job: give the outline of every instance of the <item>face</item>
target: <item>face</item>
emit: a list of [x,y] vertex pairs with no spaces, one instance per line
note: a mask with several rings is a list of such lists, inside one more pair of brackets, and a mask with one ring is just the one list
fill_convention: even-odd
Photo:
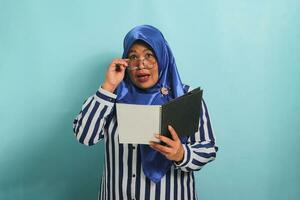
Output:
[[145,45],[144,45],[140,43],[135,43],[130,49],[128,54],[128,58],[130,59],[129,63],[129,67],[127,71],[131,80],[135,86],[136,86],[141,89],[147,89],[152,87],[157,83],[158,79],[158,64],[155,55],[155,53]]

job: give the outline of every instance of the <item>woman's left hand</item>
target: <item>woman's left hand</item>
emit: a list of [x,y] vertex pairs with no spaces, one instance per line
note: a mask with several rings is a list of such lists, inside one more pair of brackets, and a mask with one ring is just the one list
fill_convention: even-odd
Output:
[[163,154],[167,159],[178,162],[182,161],[184,157],[184,150],[181,142],[176,132],[173,128],[173,127],[169,125],[168,128],[170,132],[173,139],[171,139],[167,137],[160,135],[158,135],[155,137],[166,144],[165,146],[158,143],[152,142],[149,143],[150,147],[159,152]]

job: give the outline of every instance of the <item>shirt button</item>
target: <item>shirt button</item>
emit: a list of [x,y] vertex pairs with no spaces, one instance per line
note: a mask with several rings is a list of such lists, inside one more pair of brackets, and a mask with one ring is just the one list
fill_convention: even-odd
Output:
[[135,174],[133,174],[132,177],[135,178]]
[[132,149],[135,150],[135,146],[133,146]]

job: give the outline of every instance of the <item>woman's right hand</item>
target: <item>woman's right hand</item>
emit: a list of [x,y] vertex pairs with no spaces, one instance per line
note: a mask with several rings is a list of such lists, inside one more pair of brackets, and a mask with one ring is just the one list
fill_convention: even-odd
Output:
[[123,79],[125,74],[126,68],[128,65],[128,63],[127,63],[129,59],[122,59],[116,58],[118,59],[113,59],[112,63],[110,64],[106,73],[106,76],[104,81],[101,87],[102,87],[102,89],[106,90],[112,93],[113,93],[119,84]]

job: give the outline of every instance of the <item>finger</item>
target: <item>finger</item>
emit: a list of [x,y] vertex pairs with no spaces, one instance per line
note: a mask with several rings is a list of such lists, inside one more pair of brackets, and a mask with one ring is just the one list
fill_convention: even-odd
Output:
[[150,147],[157,151],[158,151],[163,154],[166,155],[170,154],[172,151],[172,149],[166,146],[160,145],[161,144],[151,142],[150,145]]
[[116,64],[115,70],[118,72],[121,72],[122,71],[121,66],[122,65]]
[[170,132],[174,141],[176,141],[180,140],[176,132],[172,126],[170,125],[168,125],[168,129]]
[[112,64],[116,67],[117,66],[124,67],[124,70],[128,65],[129,64],[122,62],[116,62]]
[[115,59],[114,59],[112,63],[115,65],[119,65],[128,66],[128,62],[124,59],[121,59],[117,58]]
[[126,67],[128,64],[129,59],[118,59],[118,62],[123,63]]
[[157,134],[156,137],[157,138],[161,141],[168,145],[168,146],[172,146],[171,147],[175,145],[175,142],[171,139],[162,135]]
[[126,68],[127,66],[128,65],[123,62],[119,60],[115,60],[111,63],[110,68],[110,70],[118,72],[123,72]]

